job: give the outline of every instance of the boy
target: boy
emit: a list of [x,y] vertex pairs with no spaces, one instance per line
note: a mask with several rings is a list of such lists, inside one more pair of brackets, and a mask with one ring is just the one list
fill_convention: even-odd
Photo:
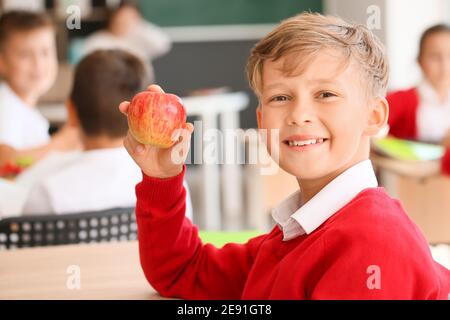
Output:
[[132,162],[123,146],[123,140],[127,132],[127,122],[116,108],[121,101],[130,99],[146,86],[146,70],[142,62],[132,54],[119,50],[99,50],[85,57],[77,67],[73,87],[68,105],[71,122],[80,127],[83,152],[75,153],[55,153],[44,159],[18,179],[18,183],[26,184],[30,181],[38,181],[32,188],[24,208],[24,214],[59,214],[103,210],[116,207],[134,207],[136,200],[134,193],[130,191],[140,179],[141,175],[140,171]]
[[399,138],[415,140],[439,144],[450,147],[450,24],[437,24],[424,31],[419,42],[419,52],[417,60],[423,74],[423,78],[417,86],[403,90],[390,93],[387,97],[392,111],[389,120],[390,134]]
[[78,136],[75,128],[68,125],[51,139],[48,132],[50,123],[36,110],[36,105],[40,97],[49,90],[55,80],[58,66],[55,41],[55,30],[52,21],[47,15],[23,11],[12,11],[1,15],[0,20],[0,75],[3,80],[0,86],[0,165],[7,161],[14,161],[22,157],[30,157],[34,160],[38,160],[50,151],[71,149],[79,146]]
[[[259,128],[278,131],[279,141],[268,140],[267,148],[271,155],[279,154],[279,166],[297,178],[301,192],[292,195],[272,211],[277,224],[270,233],[250,240],[246,245],[229,244],[220,249],[200,242],[195,228],[183,216],[185,192],[181,186],[185,168],[170,162],[170,150],[161,150],[140,145],[129,134],[125,142],[128,151],[143,172],[143,180],[136,188],[141,263],[148,281],[161,295],[190,299],[447,299],[450,288],[450,271],[433,261],[425,239],[403,210],[399,202],[390,198],[378,185],[369,158],[370,138],[384,126],[388,117],[388,105],[384,97],[388,78],[388,69],[383,46],[365,27],[347,23],[341,19],[314,14],[301,14],[285,21],[255,46],[248,63],[250,83],[259,99],[257,114]],[[186,154],[192,125],[175,148],[178,153],[182,146]],[[122,103],[120,109],[126,113],[127,103]]]

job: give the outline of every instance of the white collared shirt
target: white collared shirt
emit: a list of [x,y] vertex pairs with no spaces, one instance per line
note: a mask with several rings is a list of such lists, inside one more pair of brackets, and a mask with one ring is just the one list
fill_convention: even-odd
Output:
[[[62,214],[104,210],[119,207],[134,207],[136,203],[135,187],[142,179],[142,172],[122,146],[117,148],[101,149],[82,152],[54,153],[46,157],[19,177],[17,182],[21,185],[28,187],[30,191],[23,207],[23,215],[52,214]],[[186,191],[186,216],[192,220],[192,206],[188,186],[184,183]]]
[[26,105],[13,91],[5,82],[0,84],[0,144],[4,144],[17,149],[26,149],[38,147],[46,144],[50,141],[49,130],[49,122],[39,113],[37,109]]
[[335,213],[347,204],[359,193],[365,189],[378,187],[378,183],[370,160],[365,160],[353,166],[345,171],[333,180],[318,193],[306,203],[302,204],[301,196],[299,191],[291,195],[272,210],[272,216],[275,221],[283,232],[283,241],[287,241],[305,234],[309,234],[315,230]]
[[418,86],[419,104],[417,114],[417,121],[418,137],[420,141],[440,143],[450,129],[450,90],[444,102],[440,102],[436,92],[428,82],[424,81]]

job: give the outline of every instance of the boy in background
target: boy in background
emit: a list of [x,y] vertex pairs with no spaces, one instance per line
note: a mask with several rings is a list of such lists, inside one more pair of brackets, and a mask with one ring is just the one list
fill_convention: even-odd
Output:
[[[142,177],[141,171],[136,167],[123,146],[123,140],[127,132],[127,121],[116,108],[121,101],[131,99],[134,95],[143,90],[147,84],[146,69],[143,63],[135,56],[122,50],[99,50],[85,57],[77,67],[73,87],[68,105],[70,121],[80,128],[83,151],[72,153],[55,153],[44,159],[18,179],[18,183],[25,183],[30,180],[37,181],[32,187],[24,207],[24,214],[61,214],[103,210],[118,207],[134,207],[136,199],[134,192],[130,191]],[[188,215],[192,215],[192,209],[188,208]],[[190,207],[189,195],[187,201]]]
[[0,76],[3,80],[0,84],[0,164],[7,162],[13,162],[20,158],[30,158],[35,162],[51,151],[75,149],[79,147],[78,133],[73,126],[67,125],[51,138],[49,134],[49,122],[36,110],[37,100],[48,91],[55,81],[58,67],[55,39],[55,30],[52,20],[46,14],[21,11],[12,11],[1,15],[0,20]]

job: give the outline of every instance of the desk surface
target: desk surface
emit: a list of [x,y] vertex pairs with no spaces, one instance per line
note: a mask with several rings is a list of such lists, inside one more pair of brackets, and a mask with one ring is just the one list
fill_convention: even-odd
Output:
[[[0,252],[0,299],[43,299],[48,300],[61,299],[65,300],[76,299],[88,300],[93,299],[141,299],[156,300],[163,299],[151,287],[146,280],[140,266],[138,252],[138,242],[133,242],[123,243],[97,244],[26,249]],[[80,289],[68,289],[67,282],[70,284],[79,269]],[[69,268],[76,265],[75,269]]]

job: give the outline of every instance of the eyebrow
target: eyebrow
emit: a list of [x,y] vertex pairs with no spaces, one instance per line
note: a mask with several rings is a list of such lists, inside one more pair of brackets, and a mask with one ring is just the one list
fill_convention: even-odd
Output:
[[286,86],[282,83],[274,83],[263,87],[264,90],[267,90],[279,87],[284,87]]
[[[308,85],[323,84],[332,84],[340,86],[340,82],[330,78],[315,78],[317,79],[312,79],[307,81]],[[264,86],[263,90],[268,90],[273,89],[279,87],[285,87],[286,85],[280,82],[279,83],[275,83]]]
[[339,81],[333,80],[335,79],[323,78],[319,78],[315,79],[307,80],[308,84],[339,84]]

